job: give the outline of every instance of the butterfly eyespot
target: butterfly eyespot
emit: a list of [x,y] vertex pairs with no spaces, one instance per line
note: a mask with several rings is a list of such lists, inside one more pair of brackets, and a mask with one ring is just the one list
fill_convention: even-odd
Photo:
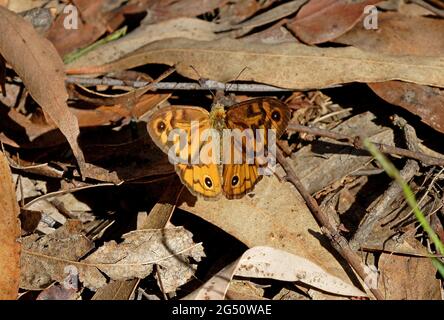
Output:
[[237,176],[233,176],[231,182],[231,183],[233,187],[236,186],[239,182],[239,177]]
[[213,187],[213,183],[210,177],[206,176],[204,180],[206,186],[211,189]]
[[278,121],[281,119],[281,115],[279,111],[274,111],[273,113],[272,111],[271,117],[273,120]]
[[163,132],[165,130],[166,126],[166,125],[163,121],[159,121],[157,125],[157,129],[159,133]]

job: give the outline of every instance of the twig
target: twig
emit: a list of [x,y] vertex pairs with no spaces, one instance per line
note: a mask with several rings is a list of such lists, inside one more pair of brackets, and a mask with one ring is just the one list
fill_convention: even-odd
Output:
[[[231,84],[227,86],[225,83],[211,80],[205,80],[201,83],[203,84],[191,82],[168,82],[156,83],[149,89],[153,91],[158,90],[223,90],[226,92],[291,92],[295,90],[259,84]],[[66,80],[67,83],[73,83],[87,86],[94,85],[124,86],[129,87],[138,88],[146,86],[152,83],[144,81],[138,81],[122,80],[110,78],[89,78],[72,76],[68,76]]]
[[[367,151],[363,145],[364,138],[357,136],[353,137],[323,129],[309,127],[291,123],[288,126],[287,130],[292,131],[302,132],[317,136],[325,137],[344,142],[348,143],[352,145],[357,149]],[[378,148],[380,152],[387,154],[402,156],[408,158],[417,160],[421,162],[425,165],[429,165],[444,166],[444,158],[439,158],[427,155],[423,153],[379,143],[372,143]]]
[[[316,201],[305,188],[297,176],[294,170],[285,158],[281,150],[277,149],[277,158],[279,162],[284,169],[287,175],[286,179],[293,184],[302,196],[310,210],[319,223],[324,234],[330,241],[332,245],[337,251],[352,267],[363,281],[369,276],[368,272],[369,268],[364,264],[361,261],[360,257],[350,247],[347,241],[339,232],[336,226],[333,225],[323,211],[321,210]],[[377,288],[369,288],[377,300],[385,299],[382,294]]]

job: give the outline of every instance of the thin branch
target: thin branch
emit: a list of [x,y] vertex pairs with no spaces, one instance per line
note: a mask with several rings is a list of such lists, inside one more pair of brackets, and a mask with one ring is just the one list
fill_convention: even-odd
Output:
[[[288,125],[287,130],[291,131],[302,132],[317,136],[325,137],[344,142],[348,143],[352,145],[357,149],[367,151],[363,144],[364,138],[357,136],[353,137],[323,129],[309,127],[291,123]],[[439,158],[427,155],[423,153],[379,143],[372,142],[379,150],[381,152],[387,154],[396,155],[408,158],[417,160],[421,162],[425,165],[429,165],[444,166],[444,158]]]
[[73,83],[86,86],[97,85],[122,86],[138,88],[153,84],[150,89],[151,91],[161,90],[222,90],[226,92],[291,92],[295,90],[260,84],[233,84],[227,85],[221,82],[210,80],[205,80],[200,83],[190,82],[172,82],[152,83],[144,81],[138,81],[122,80],[110,78],[91,78],[68,76],[66,80],[67,83]]
[[[369,267],[362,263],[360,257],[351,248],[348,242],[339,232],[336,226],[333,225],[326,215],[320,208],[316,201],[310,194],[300,181],[292,167],[284,156],[281,150],[277,149],[277,158],[287,175],[287,180],[293,184],[302,196],[313,215],[320,225],[323,233],[330,241],[332,245],[337,251],[351,266],[354,269],[361,279],[365,280],[369,275]],[[377,288],[368,288],[372,292],[376,299],[380,300],[384,299],[382,294]]]

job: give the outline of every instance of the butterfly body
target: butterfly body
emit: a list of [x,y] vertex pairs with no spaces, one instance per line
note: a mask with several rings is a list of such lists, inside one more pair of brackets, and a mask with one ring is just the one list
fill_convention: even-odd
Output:
[[[224,135],[227,131],[236,130],[240,131],[262,129],[266,134],[270,130],[275,130],[277,139],[283,133],[289,121],[290,113],[288,106],[279,100],[271,98],[258,98],[232,105],[227,111],[222,103],[218,102],[214,103],[210,112],[202,108],[182,106],[171,106],[159,109],[151,115],[147,125],[148,131],[152,139],[161,150],[168,154],[173,148],[175,155],[179,155],[181,151],[187,150],[180,158],[190,160],[186,163],[176,163],[175,168],[183,184],[196,196],[202,196],[206,199],[217,199],[221,194],[230,199],[240,198],[253,189],[262,177],[259,171],[263,165],[255,157],[252,162],[246,162],[247,137],[242,138],[240,143],[236,143],[232,140],[225,140]],[[179,129],[186,133],[186,144],[173,140],[167,139],[174,129]],[[203,137],[205,131],[212,129],[218,136],[220,152],[215,152],[211,145],[215,136],[209,138]],[[203,152],[208,149],[210,157],[214,155],[216,161],[192,163],[192,159],[200,159]],[[254,151],[260,149],[257,138],[252,137]],[[233,156],[237,150],[241,155],[241,163],[236,162]],[[268,141],[266,137],[262,143],[264,149],[268,146]],[[224,158],[224,151],[231,150],[230,156]],[[200,139],[195,140],[196,134]]]

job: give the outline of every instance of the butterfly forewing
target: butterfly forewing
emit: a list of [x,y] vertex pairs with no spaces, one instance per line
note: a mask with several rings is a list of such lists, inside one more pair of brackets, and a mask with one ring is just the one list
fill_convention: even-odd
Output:
[[242,129],[246,129],[250,128],[254,130],[262,128],[265,129],[275,129],[277,138],[281,136],[287,127],[290,116],[290,110],[286,104],[277,99],[271,98],[257,98],[249,100],[234,105],[227,111],[226,116],[227,127],[231,129],[237,128]]

